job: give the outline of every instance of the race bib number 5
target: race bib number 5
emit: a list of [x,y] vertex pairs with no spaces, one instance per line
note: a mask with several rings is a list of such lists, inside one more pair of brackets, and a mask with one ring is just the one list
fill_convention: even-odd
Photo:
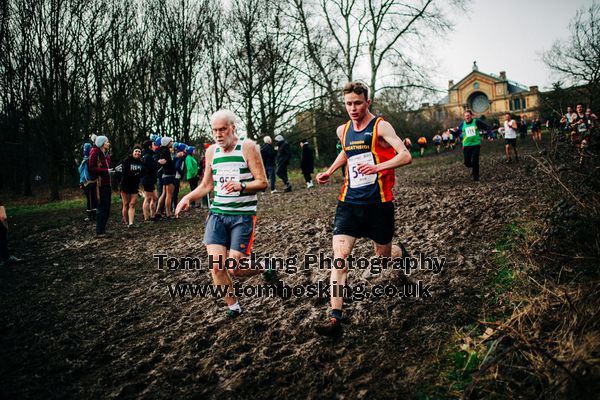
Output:
[[353,156],[348,159],[348,167],[350,184],[350,188],[358,188],[371,185],[377,180],[377,174],[364,175],[358,171],[358,164],[364,164],[375,165],[373,154],[369,152],[364,153]]
[[239,168],[221,168],[217,170],[215,175],[216,187],[216,191],[219,196],[235,196],[239,195],[239,192],[235,192],[225,193],[223,187],[227,182],[240,182],[240,173]]

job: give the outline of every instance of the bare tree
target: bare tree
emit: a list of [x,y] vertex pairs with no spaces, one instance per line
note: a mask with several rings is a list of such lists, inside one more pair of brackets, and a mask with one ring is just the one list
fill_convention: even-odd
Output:
[[168,93],[169,103],[168,114],[169,126],[171,133],[184,141],[189,141],[192,127],[192,116],[198,103],[200,94],[200,71],[205,31],[205,27],[209,22],[209,11],[210,3],[206,1],[185,0],[171,1],[157,0],[155,6],[154,20],[160,33],[158,45],[161,51],[162,71],[164,75],[163,89]]
[[569,84],[575,86],[582,85],[584,90],[587,94],[590,105],[599,101],[597,99],[600,93],[600,3],[595,1],[590,5],[579,10],[570,24],[571,37],[566,41],[556,41],[550,50],[544,53],[543,59],[547,66],[559,74]]

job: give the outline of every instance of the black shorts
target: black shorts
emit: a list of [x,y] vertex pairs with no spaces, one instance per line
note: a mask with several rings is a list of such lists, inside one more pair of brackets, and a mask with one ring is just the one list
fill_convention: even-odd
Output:
[[339,201],[336,211],[334,225],[333,235],[347,235],[357,238],[366,237],[381,245],[387,244],[391,242],[394,234],[394,206],[392,202],[379,203],[362,205],[360,204],[352,204],[345,202]]
[[505,137],[505,145],[511,145],[511,146],[516,148],[517,144],[517,140],[516,138],[512,139],[506,139]]
[[170,185],[175,185],[175,176],[173,175],[163,175],[163,177],[161,179],[161,183],[163,186]]
[[142,184],[143,188],[145,192],[154,192],[155,190],[155,185],[153,184]]
[[125,184],[127,185],[121,185],[121,188],[120,188],[123,193],[131,195],[139,193],[138,192],[138,187],[130,184]]

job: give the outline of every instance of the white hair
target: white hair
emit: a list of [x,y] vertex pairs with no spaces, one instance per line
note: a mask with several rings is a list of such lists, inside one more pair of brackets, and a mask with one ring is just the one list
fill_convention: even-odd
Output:
[[211,125],[216,121],[221,119],[225,119],[228,123],[228,124],[233,125],[235,126],[237,118],[236,114],[229,110],[225,109],[222,109],[217,111],[211,115],[210,120]]
[[271,137],[267,136],[265,136],[263,140],[264,140],[264,143],[271,144],[272,144],[272,140]]

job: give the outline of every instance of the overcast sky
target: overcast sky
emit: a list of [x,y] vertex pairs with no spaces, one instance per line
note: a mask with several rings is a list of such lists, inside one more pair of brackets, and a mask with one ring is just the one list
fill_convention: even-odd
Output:
[[433,44],[433,54],[440,62],[435,81],[444,90],[447,86],[448,80],[453,79],[456,83],[471,71],[472,63],[476,60],[481,72],[498,74],[502,70],[507,71],[507,78],[527,86],[538,85],[541,90],[551,85],[556,79],[541,60],[541,53],[550,48],[555,40],[569,38],[568,25],[580,7],[591,4],[594,0],[470,0],[467,15],[463,17],[456,15],[452,17],[456,22],[454,31],[445,38]]

